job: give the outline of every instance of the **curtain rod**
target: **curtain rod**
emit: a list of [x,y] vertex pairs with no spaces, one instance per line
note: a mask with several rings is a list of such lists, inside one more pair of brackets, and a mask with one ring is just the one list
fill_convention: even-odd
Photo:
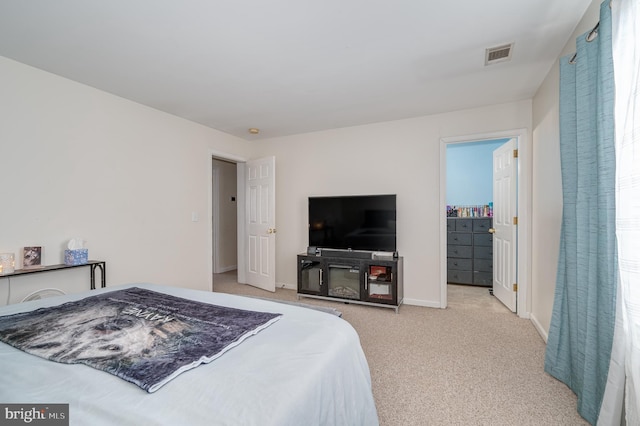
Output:
[[[592,30],[588,33],[586,37],[586,41],[589,42],[593,41],[597,36],[598,35],[599,21]],[[576,62],[577,57],[577,53],[576,51],[569,61],[569,64],[575,64]],[[609,0],[609,7],[612,8],[612,6],[613,0]]]
[[[597,35],[598,37],[599,21],[590,32],[586,35],[585,39],[587,42],[591,42],[596,39]],[[576,52],[569,61],[570,64],[575,64],[576,62],[577,56],[577,52]],[[611,5],[611,0],[609,4]]]

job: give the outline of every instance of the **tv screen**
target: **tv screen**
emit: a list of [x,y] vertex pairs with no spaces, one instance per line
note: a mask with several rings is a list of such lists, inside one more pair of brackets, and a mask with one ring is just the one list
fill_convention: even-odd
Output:
[[377,195],[309,197],[309,245],[321,248],[396,252],[396,194],[392,195]]

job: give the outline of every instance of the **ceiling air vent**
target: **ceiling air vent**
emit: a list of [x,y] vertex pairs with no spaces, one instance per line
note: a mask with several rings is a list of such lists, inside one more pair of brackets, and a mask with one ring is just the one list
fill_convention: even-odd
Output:
[[511,59],[511,54],[513,47],[513,43],[509,44],[496,47],[486,49],[485,62],[485,66],[488,65],[500,62],[503,62]]

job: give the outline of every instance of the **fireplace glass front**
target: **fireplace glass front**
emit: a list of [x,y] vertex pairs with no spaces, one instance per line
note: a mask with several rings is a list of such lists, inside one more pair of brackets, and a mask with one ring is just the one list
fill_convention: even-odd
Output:
[[342,298],[360,300],[360,269],[359,265],[336,264],[328,264],[328,271],[329,275],[328,284],[328,292],[329,296]]

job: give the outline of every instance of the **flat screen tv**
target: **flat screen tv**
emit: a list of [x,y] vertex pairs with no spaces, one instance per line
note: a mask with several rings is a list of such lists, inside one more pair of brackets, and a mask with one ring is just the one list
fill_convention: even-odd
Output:
[[325,196],[321,197],[309,197],[309,246],[321,248],[352,250],[396,252],[396,194],[390,195]]

